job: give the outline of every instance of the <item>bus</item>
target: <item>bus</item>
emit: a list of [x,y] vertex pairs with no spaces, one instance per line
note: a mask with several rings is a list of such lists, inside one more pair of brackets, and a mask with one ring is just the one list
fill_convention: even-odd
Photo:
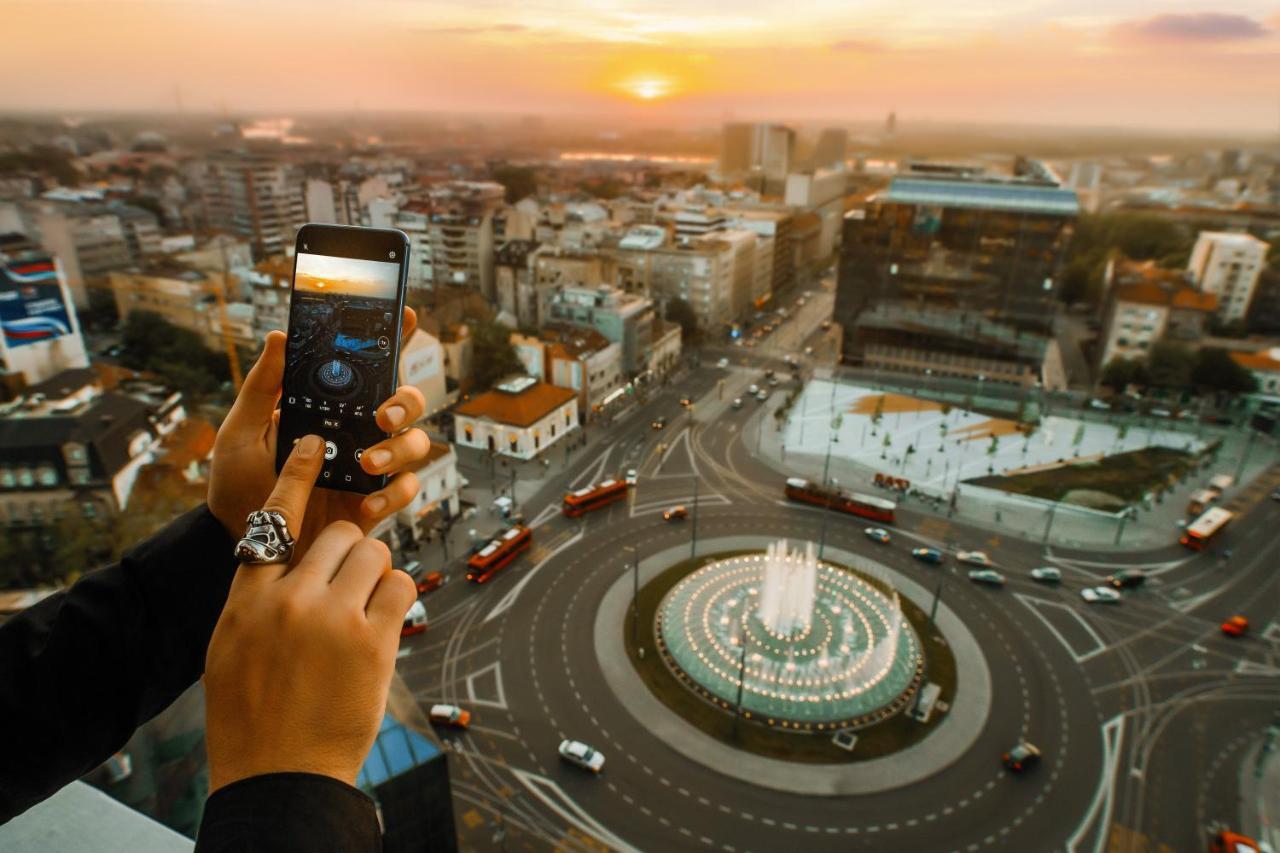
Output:
[[1180,544],[1197,551],[1203,550],[1234,518],[1234,513],[1221,507],[1213,507],[1207,510],[1185,529],[1184,535],[1180,539]]
[[563,515],[571,517],[577,517],[615,502],[625,499],[628,487],[625,479],[610,479],[566,494],[563,499]]
[[790,478],[786,481],[785,492],[788,499],[815,504],[858,516],[886,523],[894,523],[896,504],[892,501],[876,497],[846,492],[837,488],[825,488],[800,478]]
[[523,525],[514,525],[493,539],[470,558],[468,562],[467,580],[481,584],[491,579],[494,574],[509,564],[521,553],[531,547],[532,531]]

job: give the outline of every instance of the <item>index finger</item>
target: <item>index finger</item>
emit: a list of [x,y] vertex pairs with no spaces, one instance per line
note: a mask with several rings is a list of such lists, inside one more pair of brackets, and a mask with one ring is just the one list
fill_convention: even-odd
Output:
[[[302,529],[306,508],[317,477],[323,464],[324,441],[317,435],[306,435],[296,443],[281,470],[273,491],[264,503],[262,510],[278,512],[284,519],[289,535],[296,540]],[[288,563],[254,564],[254,574],[273,579],[285,575]]]

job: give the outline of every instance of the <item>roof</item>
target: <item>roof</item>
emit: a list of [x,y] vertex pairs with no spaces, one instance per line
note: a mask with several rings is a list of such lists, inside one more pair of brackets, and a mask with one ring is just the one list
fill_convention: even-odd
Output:
[[1230,356],[1237,364],[1251,371],[1280,372],[1280,346],[1256,352],[1246,352],[1234,351],[1230,352]]
[[1060,187],[1006,182],[962,180],[942,180],[919,178],[895,177],[887,190],[877,196],[877,200],[905,204],[919,204],[958,208],[972,208],[1063,216],[1078,216],[1079,204],[1075,190]]
[[1208,312],[1216,311],[1219,301],[1215,295],[1201,292],[1187,285],[1172,285],[1154,280],[1140,280],[1117,285],[1115,292],[1115,301]]
[[1197,240],[1208,239],[1223,245],[1233,245],[1241,247],[1259,244],[1264,247],[1270,245],[1249,233],[1241,232],[1202,231],[1197,236]]
[[91,367],[66,369],[39,383],[27,387],[26,391],[27,395],[42,394],[49,399],[60,399],[70,396],[88,385],[99,382],[99,372]]
[[527,427],[540,420],[564,404],[577,399],[577,393],[571,389],[563,388],[539,381],[528,389],[518,394],[511,394],[498,391],[488,391],[462,404],[455,409],[455,415],[477,418],[486,418],[499,423],[517,427]]
[[1193,288],[1187,287],[1176,291],[1171,302],[1173,308],[1195,310],[1206,312],[1215,312],[1218,307],[1218,298],[1215,294],[1199,291]]
[[377,737],[357,777],[357,786],[366,792],[417,767],[439,758],[442,754],[438,747],[421,734],[407,727],[387,714],[383,718]]
[[151,409],[147,404],[122,394],[105,392],[94,400],[90,406],[75,415],[12,416],[0,418],[0,458],[14,462],[42,460],[53,461],[62,459],[62,445],[72,441],[92,446],[96,450],[95,471],[111,478],[130,462],[128,445],[131,437],[141,430],[150,430],[149,414]]

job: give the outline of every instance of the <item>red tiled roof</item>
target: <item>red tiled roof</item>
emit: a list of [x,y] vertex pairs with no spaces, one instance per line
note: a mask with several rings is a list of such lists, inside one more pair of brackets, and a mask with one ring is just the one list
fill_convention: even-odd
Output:
[[1230,353],[1231,358],[1239,365],[1249,370],[1272,372],[1280,372],[1280,360],[1275,357],[1277,349],[1254,352],[1244,352],[1234,351]]
[[1188,287],[1175,292],[1171,303],[1174,308],[1197,310],[1207,312],[1217,311],[1218,305],[1218,299],[1216,295],[1199,291]]
[[562,405],[577,398],[577,393],[571,389],[562,388],[543,382],[537,382],[526,390],[517,394],[493,390],[484,393],[462,404],[455,409],[455,414],[475,418],[486,418],[502,424],[518,427],[527,427],[542,419]]

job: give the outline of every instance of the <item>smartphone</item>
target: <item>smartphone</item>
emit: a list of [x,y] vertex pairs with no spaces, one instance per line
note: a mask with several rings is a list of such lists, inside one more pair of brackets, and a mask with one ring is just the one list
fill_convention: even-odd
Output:
[[297,235],[277,444],[277,472],[283,465],[297,440],[312,433],[325,440],[324,464],[316,483],[321,487],[367,494],[385,486],[386,476],[366,474],[359,464],[364,451],[387,437],[374,420],[377,407],[396,390],[409,250],[408,238],[402,231],[307,223]]

